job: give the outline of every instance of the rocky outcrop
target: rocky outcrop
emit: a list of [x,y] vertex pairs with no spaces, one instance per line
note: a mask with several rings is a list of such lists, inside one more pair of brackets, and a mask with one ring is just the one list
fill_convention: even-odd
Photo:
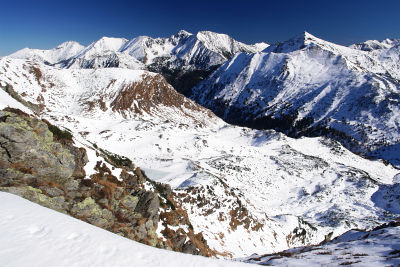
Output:
[[[48,121],[43,121],[13,109],[7,109],[0,112],[0,190],[18,195],[38,204],[69,215],[136,241],[161,248],[207,256],[216,255],[208,246],[201,233],[195,234],[185,211],[175,202],[173,192],[169,186],[150,181],[143,172],[127,159],[97,148],[97,154],[104,156],[104,161],[98,161],[95,167],[95,173],[87,177],[83,167],[88,161],[86,149],[74,147],[71,134],[52,125]],[[116,177],[108,166],[112,165],[112,169],[121,168],[120,176]],[[161,223],[163,229],[157,229]]]
[[75,163],[73,155],[65,148],[60,143],[53,140],[53,134],[48,129],[46,123],[35,118],[31,118],[26,115],[20,116],[14,113],[6,111],[0,111],[0,167],[1,165],[0,174],[3,180],[10,181],[17,179],[32,179],[34,178],[49,182],[51,181],[60,184],[64,184],[73,174],[75,167]]
[[113,111],[117,111],[126,115],[130,112],[141,114],[144,112],[149,114],[156,113],[158,109],[163,109],[166,107],[172,107],[182,111],[185,115],[190,116],[190,112],[203,112],[210,117],[214,116],[211,112],[192,101],[186,98],[172,87],[163,76],[159,74],[155,75],[150,75],[143,75],[141,81],[132,83],[120,89],[120,90],[110,105]]

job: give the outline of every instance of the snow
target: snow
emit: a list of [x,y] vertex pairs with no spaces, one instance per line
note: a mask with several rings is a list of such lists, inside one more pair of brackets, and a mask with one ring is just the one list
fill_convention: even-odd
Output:
[[[208,31],[199,31],[196,36],[199,41],[207,48],[212,51],[217,52],[229,51],[234,54],[240,52],[244,49],[251,51],[254,49],[259,49],[266,45],[264,44],[259,44],[252,47],[242,43],[236,41],[231,37],[225,34],[221,34]],[[255,50],[252,52],[256,52]]]
[[399,255],[400,243],[400,226],[395,227],[390,227],[369,231],[352,230],[333,240],[324,244],[316,246],[291,249],[283,252],[278,255],[273,255],[261,256],[255,255],[243,260],[249,262],[271,266],[337,266],[341,265],[362,266],[398,266],[400,263]]
[[[220,34],[207,31],[203,31],[194,35],[183,30],[180,30],[177,35],[173,35],[169,38],[153,38],[146,36],[139,36],[134,38],[129,41],[124,38],[103,37],[96,41],[85,47],[73,41],[66,42],[51,50],[42,50],[25,48],[10,55],[10,57],[18,59],[27,59],[54,64],[58,67],[63,68],[95,68],[116,67],[134,69],[144,69],[148,66],[154,63],[158,64],[156,58],[162,58],[171,62],[168,68],[197,68],[206,69],[215,65],[221,64],[227,59],[227,55],[233,55],[236,53],[244,51],[254,53],[262,50],[269,45],[265,43],[258,43],[253,45],[249,45],[239,42],[224,34]],[[196,66],[188,66],[192,63]]]
[[218,115],[229,121],[249,121],[270,117],[283,119],[283,115],[293,115],[293,123],[298,123],[304,118],[313,118],[310,127],[328,126],[353,138],[362,145],[353,147],[354,151],[373,157],[386,159],[396,166],[400,166],[398,147],[398,140],[400,140],[400,111],[398,103],[400,89],[398,81],[400,77],[400,51],[398,46],[370,51],[364,51],[334,44],[323,40],[305,32],[285,42],[270,46],[261,52],[252,54],[241,53],[226,62],[209,77],[192,89],[193,93],[192,98],[202,105],[211,109]]
[[393,183],[400,183],[400,173],[396,175],[395,175],[393,179]]
[[32,114],[32,111],[27,108],[19,102],[14,99],[7,93],[4,90],[0,89],[0,110],[1,110],[7,107],[10,107],[19,109],[25,112],[25,113]]
[[[378,161],[371,161],[357,156],[336,143],[324,138],[312,138],[292,139],[274,131],[260,131],[229,125],[214,116],[209,117],[204,109],[194,110],[154,105],[152,113],[137,114],[132,111],[124,114],[112,111],[110,105],[121,90],[133,82],[142,81],[143,75],[152,76],[156,74],[144,71],[117,68],[97,69],[59,69],[45,65],[35,64],[42,72],[40,86],[29,70],[32,63],[22,60],[6,58],[0,61],[0,71],[7,63],[9,67],[0,78],[0,82],[11,84],[19,94],[26,93],[25,99],[35,104],[42,98],[46,108],[40,115],[56,125],[68,128],[82,144],[94,143],[106,150],[128,157],[154,180],[170,184],[179,193],[186,193],[194,199],[203,196],[208,202],[201,206],[183,202],[195,230],[202,231],[210,247],[233,257],[241,257],[256,253],[260,254],[279,251],[300,245],[320,243],[330,231],[336,236],[352,228],[371,228],[396,216],[397,208],[387,208],[386,204],[389,200],[382,197],[386,191],[394,199],[396,195],[392,189],[393,179],[399,172],[391,166]],[[234,231],[230,224],[230,212],[239,207],[245,207],[251,222],[248,230],[241,224]],[[288,243],[287,238],[300,228],[308,231],[305,240],[295,239]],[[90,162],[85,169],[89,176],[97,159],[93,151],[88,150]],[[98,102],[101,97],[107,110],[103,110],[98,106],[88,109],[88,102]],[[276,54],[268,56],[271,64],[285,59]],[[251,64],[260,65],[265,56],[260,54]],[[202,193],[192,193],[188,186],[196,187]],[[251,229],[259,224],[264,225],[255,231]],[[243,53],[235,59],[247,58]]]
[[4,204],[0,205],[0,265],[9,267],[30,266],[69,266],[150,266],[163,266],[167,267],[184,266],[213,266],[217,267],[228,266],[248,266],[248,264],[213,259],[168,251],[151,247],[135,242],[68,216],[43,207],[11,194],[0,192],[0,202]]
[[[213,116],[209,117],[204,109],[200,111],[154,104],[151,113],[140,114],[133,112],[120,113],[112,111],[111,104],[125,86],[156,75],[143,70],[124,69],[125,63],[118,68],[101,68],[110,58],[118,62],[133,62],[142,68],[145,64],[132,59],[146,55],[150,64],[157,53],[189,61],[200,56],[211,60],[206,64],[218,64],[227,60],[216,52],[227,48],[231,41],[236,48],[241,46],[227,36],[206,32],[195,35],[182,32],[167,39],[144,37],[132,40],[106,38],[90,47],[97,53],[95,66],[101,69],[83,69],[79,58],[66,70],[24,60],[5,58],[0,60],[0,82],[9,84],[28,101],[46,106],[41,116],[58,125],[71,129],[76,139],[84,144],[95,143],[100,147],[130,158],[154,180],[170,184],[177,193],[185,193],[196,202],[183,204],[195,229],[201,230],[210,246],[227,257],[241,257],[255,253],[270,253],[294,247],[321,242],[327,234],[339,235],[352,228],[372,228],[399,215],[398,206],[388,206],[397,196],[395,183],[398,179],[398,170],[380,161],[371,161],[355,155],[337,143],[324,138],[310,138],[292,139],[274,131],[259,131],[230,125]],[[377,65],[369,62],[369,53],[331,44],[306,33],[285,45],[283,50],[272,52],[262,52],[251,55],[245,53],[237,54],[217,70],[202,89],[210,89],[214,83],[224,85],[218,97],[253,108],[252,103],[261,104],[261,115],[266,113],[264,99],[272,98],[272,105],[288,102],[303,104],[299,112],[300,118],[315,113],[322,119],[337,112],[334,123],[338,124],[339,116],[351,116],[352,103],[344,105],[343,100],[355,100],[372,92],[377,102],[391,95],[394,103],[389,107],[394,116],[378,117],[363,109],[360,114],[364,123],[369,122],[378,130],[374,138],[385,132],[385,127],[397,127],[399,110],[394,95],[399,89],[389,81],[359,71],[358,60],[363,68],[376,71],[390,70],[396,76],[395,66],[392,61]],[[244,224],[232,229],[230,211],[245,208],[251,221],[247,229]],[[90,175],[97,158],[92,150],[89,154],[90,163],[85,168]],[[40,81],[29,71],[33,65],[43,72]],[[395,59],[396,50],[383,50],[375,57],[389,55]],[[395,130],[385,137],[395,140],[399,132]],[[358,116],[349,121],[349,128],[356,127]],[[301,230],[307,231],[304,240],[295,236]],[[104,102],[105,109],[97,105],[89,109],[90,103],[99,103]],[[197,197],[207,200],[203,206],[197,205]],[[4,104],[19,105],[8,97]],[[133,100],[137,108],[141,98]],[[191,192],[193,187],[200,192]]]
[[260,52],[270,46],[268,45],[270,44],[268,44],[264,42],[258,42],[260,43],[256,43],[252,45],[254,48],[256,52]]
[[350,46],[350,47],[354,49],[358,49],[366,51],[369,51],[381,49],[389,49],[394,47],[400,45],[400,39],[386,39],[382,41],[374,40],[369,40],[362,43],[354,44]]
[[81,52],[85,47],[80,44],[73,41],[68,41],[61,44],[55,48],[50,50],[44,50],[25,48],[18,51],[8,56],[10,57],[20,59],[35,59],[40,61],[44,61],[48,62],[52,64],[57,63],[63,60],[65,60],[76,55],[77,53]]
[[115,52],[119,50],[121,46],[123,46],[128,40],[124,38],[103,37],[97,41],[92,43],[77,55],[74,57],[80,57],[84,56],[89,57],[95,55],[99,55],[106,52],[110,51],[114,51]]

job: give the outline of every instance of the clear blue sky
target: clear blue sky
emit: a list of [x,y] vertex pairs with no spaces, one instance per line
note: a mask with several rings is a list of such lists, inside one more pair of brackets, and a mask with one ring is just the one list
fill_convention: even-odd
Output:
[[66,1],[58,0],[49,1],[45,0],[1,0],[0,5],[0,57],[25,47],[48,49],[68,40],[74,40],[86,45],[104,36],[131,38],[140,35],[148,35],[154,37],[167,37],[183,29],[192,32],[207,30],[229,34],[239,41],[250,43],[264,41],[270,43],[286,40],[305,30],[321,38],[345,45],[370,39],[400,38],[400,1],[396,0],[340,0],[332,1],[318,0],[298,1],[262,0],[203,0],[197,1],[185,0],[159,1],[153,0],[123,1],[115,0],[111,1],[73,0]]

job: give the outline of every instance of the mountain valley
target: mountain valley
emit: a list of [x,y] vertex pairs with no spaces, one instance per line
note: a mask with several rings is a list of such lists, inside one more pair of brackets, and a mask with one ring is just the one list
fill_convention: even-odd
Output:
[[[325,41],[305,32],[287,42],[270,45],[263,43],[248,45],[237,41],[227,35],[205,31],[195,34],[182,31],[168,38],[154,38],[143,36],[131,39],[104,37],[86,47],[71,41],[50,50],[24,49],[0,59],[0,110],[7,107],[21,110],[39,121],[43,120],[70,134],[76,146],[84,148],[88,157],[79,181],[90,180],[100,184],[98,174],[102,171],[97,161],[103,161],[108,170],[102,170],[105,181],[124,187],[126,177],[148,177],[140,182],[141,194],[151,194],[162,204],[150,215],[144,210],[137,211],[143,218],[135,233],[125,237],[150,245],[182,252],[222,258],[239,258],[247,262],[285,264],[268,258],[282,251],[319,244],[341,236],[354,229],[372,230],[399,217],[400,118],[400,51],[398,40],[371,41],[346,47]],[[99,225],[99,219],[86,221],[117,233],[126,230],[122,226],[115,231],[116,223],[127,223],[117,217],[113,226]],[[114,165],[107,162],[114,157],[128,159],[135,166]],[[36,202],[27,191],[4,189],[2,184],[1,191],[14,192]],[[0,137],[5,138],[1,130],[14,116],[11,111],[0,124]],[[4,157],[9,152],[1,140],[0,151]],[[120,205],[111,213],[116,214],[127,207]],[[174,222],[166,214],[173,214],[181,218]],[[102,208],[104,200],[91,195]],[[175,208],[186,214],[180,217],[173,212]],[[28,160],[23,170],[35,167]],[[73,217],[80,212],[71,209]],[[168,209],[168,201],[175,204]],[[130,195],[126,188],[123,195]],[[142,224],[148,228],[139,230]]]

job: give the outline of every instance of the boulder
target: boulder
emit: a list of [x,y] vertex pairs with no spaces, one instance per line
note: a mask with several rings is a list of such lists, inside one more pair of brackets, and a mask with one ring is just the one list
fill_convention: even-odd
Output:
[[20,178],[30,178],[34,177],[42,181],[53,182],[59,184],[63,184],[70,178],[74,171],[75,167],[75,160],[73,155],[59,143],[53,141],[53,136],[45,123],[37,119],[26,116],[19,116],[11,112],[4,111],[0,111],[0,167],[1,165],[0,174],[5,180],[12,180]]
[[151,191],[143,191],[145,190],[138,192],[140,193],[136,196],[140,199],[139,200],[135,209],[135,212],[141,213],[145,218],[148,218],[156,222],[158,221],[159,217],[158,213],[160,205],[160,202],[157,194]]

